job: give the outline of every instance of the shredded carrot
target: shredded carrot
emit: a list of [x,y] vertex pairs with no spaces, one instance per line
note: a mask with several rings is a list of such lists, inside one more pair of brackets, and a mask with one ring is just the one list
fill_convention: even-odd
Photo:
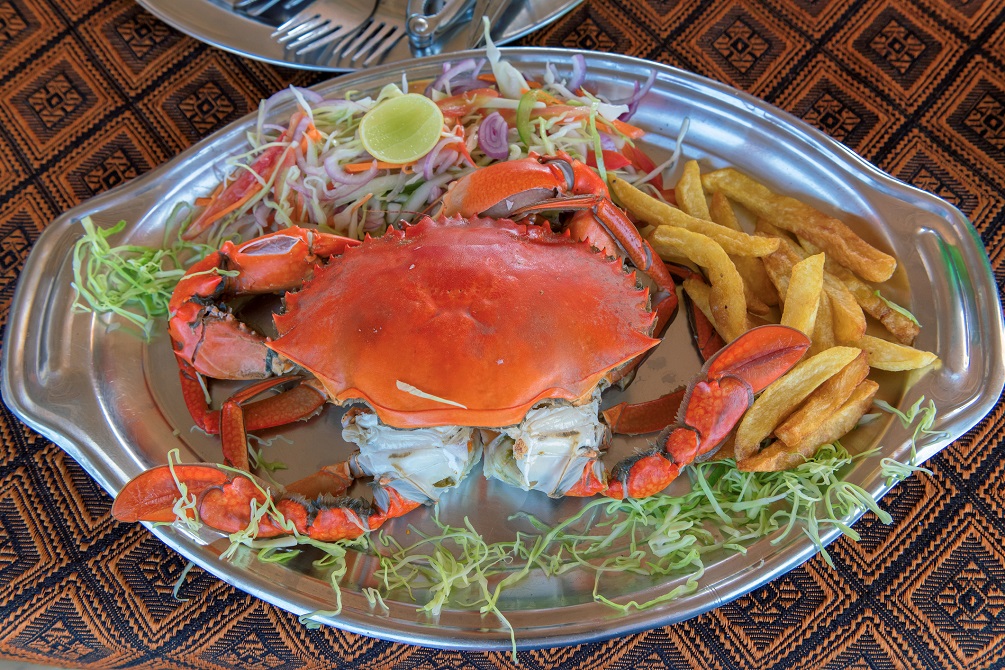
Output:
[[644,130],[632,124],[616,119],[615,119],[610,122],[614,128],[626,136],[632,139],[639,139],[645,134]]
[[[409,163],[403,164],[390,163],[382,161],[376,161],[376,165],[377,169],[400,170],[406,174],[412,172],[412,168],[415,164],[415,161]],[[350,173],[354,173],[365,172],[373,167],[374,161],[368,162],[351,163],[340,166],[344,171]]]
[[460,138],[460,152],[472,167],[476,165],[468,149],[467,144],[464,140],[465,136],[465,130],[462,124],[456,124],[453,129],[453,133]]
[[[482,81],[495,84],[497,81],[495,75],[490,73],[485,73],[480,75],[476,78]],[[533,89],[539,88],[543,87],[541,83],[534,81],[530,81],[532,82],[528,82],[528,86]]]

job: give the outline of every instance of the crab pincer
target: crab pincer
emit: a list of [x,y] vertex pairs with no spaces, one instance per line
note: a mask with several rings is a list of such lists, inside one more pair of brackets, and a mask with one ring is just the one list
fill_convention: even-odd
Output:
[[[395,489],[385,488],[383,494],[384,506],[371,506],[358,499],[342,495],[353,479],[347,478],[339,486],[318,494],[313,481],[310,485],[316,496],[308,497],[297,490],[297,483],[278,490],[251,474],[240,473],[211,464],[176,464],[153,468],[142,473],[127,484],[115,499],[112,512],[117,520],[129,522],[143,521],[168,522],[178,520],[180,514],[227,534],[246,530],[252,523],[252,510],[273,504],[257,521],[256,538],[268,538],[291,534],[294,530],[301,535],[320,541],[333,541],[356,538],[379,527],[386,521],[415,509],[420,504],[402,497]],[[188,505],[177,506],[178,499],[190,501]]]
[[[722,349],[705,363],[701,373],[691,382],[681,397],[676,422],[661,432],[652,450],[626,459],[613,468],[610,484],[599,492],[614,498],[633,497],[646,497],[662,490],[677,477],[682,467],[697,460],[709,458],[722,444],[753,402],[754,396],[793,367],[809,347],[810,341],[802,332],[785,326],[765,325],[748,331]],[[643,422],[648,409],[643,402],[643,410],[634,418],[632,405],[621,409],[619,419],[623,420],[623,430],[631,432],[633,420]]]

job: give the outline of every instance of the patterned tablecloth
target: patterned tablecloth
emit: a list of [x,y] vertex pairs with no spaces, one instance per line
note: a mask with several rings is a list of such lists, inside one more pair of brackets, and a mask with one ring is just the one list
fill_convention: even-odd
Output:
[[[562,19],[523,40],[523,44],[573,47],[629,54],[677,66],[723,81],[790,111],[900,179],[952,201],[975,223],[989,254],[999,290],[1005,282],[1005,5],[999,0],[742,0],[731,2],[644,0],[587,0]],[[895,518],[888,527],[869,515],[858,524],[861,542],[841,540],[832,547],[833,569],[818,557],[756,592],[688,622],[602,643],[521,653],[523,668],[1005,667],[1005,412],[1000,401],[987,419],[928,463],[933,475],[912,477],[881,503]],[[111,520],[109,498],[71,459],[0,408],[0,657],[80,668],[391,668],[483,668],[513,666],[507,653],[450,652],[389,643],[332,629],[309,630],[289,615],[197,570],[185,582],[182,603],[171,596],[185,561],[140,527]],[[313,84],[327,76],[274,67],[226,54],[176,32],[128,0],[0,0],[0,314],[5,322],[18,273],[43,227],[63,211],[161,164],[208,134],[254,109],[260,99],[289,84]]]

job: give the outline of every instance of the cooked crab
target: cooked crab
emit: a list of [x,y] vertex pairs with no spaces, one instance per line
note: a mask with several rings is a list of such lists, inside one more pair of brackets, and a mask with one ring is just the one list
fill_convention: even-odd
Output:
[[[221,434],[226,462],[247,471],[246,432],[313,416],[327,402],[352,406],[343,417],[343,436],[360,447],[352,458],[285,487],[276,507],[303,534],[326,540],[354,537],[439,496],[462,480],[485,452],[486,475],[551,495],[648,496],[665,488],[684,465],[718,447],[758,392],[797,361],[809,344],[799,332],[779,326],[750,330],[711,361],[683,398],[676,426],[664,432],[655,448],[608,469],[601,458],[611,434],[599,410],[601,392],[630,372],[657,342],[656,332],[677,301],[671,278],[630,222],[600,193],[575,195],[578,162],[557,158],[538,162],[549,175],[568,181],[574,208],[592,213],[575,238],[543,226],[475,216],[433,219],[362,242],[295,228],[222,249],[191,269],[174,294],[170,327],[188,403],[200,427]],[[210,526],[231,532],[247,524],[252,497],[264,502],[264,492],[250,479],[206,464],[153,469],[132,480],[117,497],[113,511],[122,520],[171,520],[178,479],[198,498],[199,517]],[[275,317],[278,338],[271,341],[238,323],[222,300],[233,294],[286,291],[285,312]],[[229,399],[218,413],[207,410],[194,373],[233,379],[269,378]],[[656,303],[620,259],[597,251],[597,247],[623,248],[637,268],[646,270],[657,286]],[[336,497],[361,476],[373,477],[376,487],[372,506]],[[511,216],[561,205],[552,201],[508,208]],[[293,388],[263,400],[249,402],[263,391],[293,381]],[[259,528],[262,536],[287,532],[267,519]],[[222,276],[213,269],[238,270],[237,277]]]

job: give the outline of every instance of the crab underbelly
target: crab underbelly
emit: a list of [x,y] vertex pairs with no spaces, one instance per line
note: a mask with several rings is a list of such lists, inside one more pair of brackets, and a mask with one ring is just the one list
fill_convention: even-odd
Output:
[[502,429],[499,435],[485,446],[484,474],[488,478],[495,478],[524,490],[538,490],[552,497],[562,497],[571,488],[579,482],[586,467],[599,462],[599,458],[610,439],[609,428],[599,420],[600,391],[594,393],[589,402],[578,405],[562,402],[549,402],[533,408],[520,424]]
[[485,446],[484,476],[524,489],[541,491],[552,497],[561,497],[578,482],[586,466],[597,462],[610,437],[609,428],[599,420],[600,391],[596,390],[588,402],[577,404],[560,401],[546,401],[532,408],[520,424],[500,428],[484,429],[462,426],[445,426],[409,429],[396,428],[383,424],[375,414],[363,410],[347,413],[343,437],[360,448],[352,462],[357,474],[371,476],[379,483],[393,488],[406,498],[424,503],[438,501],[441,494],[459,483],[482,457],[484,435],[495,435]]

